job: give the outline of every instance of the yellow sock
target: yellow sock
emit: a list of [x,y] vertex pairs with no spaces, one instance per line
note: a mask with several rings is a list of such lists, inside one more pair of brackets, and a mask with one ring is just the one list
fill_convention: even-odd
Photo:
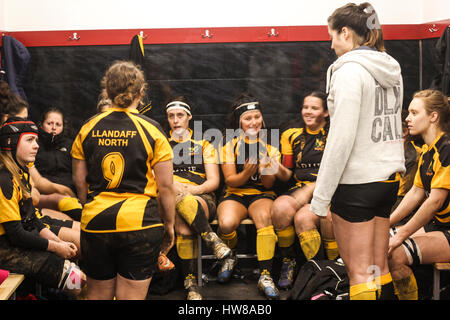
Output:
[[198,258],[197,257],[198,253],[196,242],[197,244],[196,238],[195,240],[193,236],[186,236],[178,235],[176,239],[176,244],[177,252],[180,258],[185,260]]
[[336,240],[332,239],[323,239],[324,243],[324,247],[326,255],[329,260],[334,260],[339,256],[339,252]]
[[376,292],[377,288],[374,280],[373,282],[369,283],[363,283],[355,285],[350,286],[350,300],[376,300]]
[[237,232],[235,231],[231,232],[233,233],[227,234],[223,234],[219,233],[219,236],[222,240],[230,249],[234,249],[237,245],[238,238],[237,237]]
[[312,229],[314,230],[309,230],[298,234],[300,245],[305,256],[307,260],[314,258],[317,254],[320,248],[321,244],[321,238],[320,234],[317,229]]
[[259,261],[271,260],[274,256],[276,243],[277,243],[277,237],[274,230],[273,226],[269,226],[267,227],[261,228],[257,230],[256,249],[257,256]]
[[393,280],[394,285],[396,294],[398,295],[399,300],[418,300],[418,289],[417,282],[413,273],[410,274],[410,275],[402,279],[397,280]]
[[278,246],[282,248],[287,248],[291,246],[294,242],[295,238],[295,231],[293,226],[290,226],[284,229],[276,229],[276,233],[278,238]]
[[196,216],[198,208],[198,202],[194,196],[190,195],[187,195],[181,199],[176,205],[176,209],[179,214],[184,218],[186,222],[190,225],[192,224]]

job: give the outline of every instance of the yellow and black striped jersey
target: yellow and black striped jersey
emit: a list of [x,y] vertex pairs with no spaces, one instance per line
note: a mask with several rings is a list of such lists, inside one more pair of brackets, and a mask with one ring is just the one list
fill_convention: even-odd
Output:
[[[427,194],[431,192],[431,189],[450,189],[450,136],[441,133],[430,146],[424,145],[422,148],[422,154],[419,159],[418,168],[414,182],[415,185],[425,190]],[[444,204],[435,215],[435,220],[438,225],[450,227],[450,195],[448,194]]]
[[292,168],[294,172],[293,176],[297,184],[304,182],[316,181],[319,168],[325,147],[327,136],[327,131],[325,127],[316,131],[312,131],[305,127],[299,124],[293,124],[282,132],[280,139],[281,151],[282,156],[292,156],[294,168]]
[[97,115],[88,120],[82,127],[73,144],[72,153],[73,158],[86,161],[88,171],[86,181],[89,185],[88,200],[83,209],[81,224],[82,229],[88,232],[114,232],[138,230],[148,228],[161,223],[160,217],[150,204],[150,198],[157,197],[157,190],[156,183],[152,168],[155,164],[172,159],[172,150],[168,141],[158,123],[134,110],[118,108],[110,108],[105,112]]
[[174,180],[182,183],[186,183],[196,185],[202,185],[206,180],[205,164],[218,164],[218,158],[216,150],[206,139],[199,140],[195,140],[192,138],[193,132],[189,128],[190,135],[188,139],[181,141],[174,140],[171,131],[169,141],[174,153],[173,166]]
[[[0,235],[6,234],[2,224],[3,223],[13,221],[21,221],[25,228],[33,220],[41,217],[40,212],[33,205],[31,197],[25,198],[19,183],[16,179],[5,167],[0,170]],[[25,186],[31,191],[31,186],[28,182],[28,174],[20,171],[21,177],[20,177]]]
[[[245,161],[248,159],[256,158],[260,161],[263,157],[276,158],[279,162],[281,157],[279,150],[270,144],[260,139],[251,141],[245,137],[239,136],[241,137],[236,137],[229,141],[222,147],[221,154],[221,163],[228,164],[235,164],[236,169],[236,173],[242,172],[244,167]],[[243,185],[239,187],[232,187],[226,186],[226,193],[235,194],[240,196],[247,195],[252,195],[264,193],[275,194],[274,190],[269,190],[265,188],[261,181],[261,177],[259,171]]]

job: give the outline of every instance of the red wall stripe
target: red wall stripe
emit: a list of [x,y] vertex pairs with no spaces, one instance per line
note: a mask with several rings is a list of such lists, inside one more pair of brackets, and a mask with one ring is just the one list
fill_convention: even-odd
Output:
[[[35,31],[1,32],[15,38],[28,47],[43,46],[74,46],[97,45],[125,45],[130,44],[132,37],[142,31],[144,35],[144,44],[172,44],[195,43],[217,43],[240,42],[274,42],[297,41],[329,41],[327,26],[275,26],[273,27],[231,27],[209,28],[183,28],[147,29],[88,30],[42,31]],[[385,40],[416,40],[440,37],[446,26],[450,25],[450,19],[446,20],[423,24],[403,25],[386,25],[382,26]]]

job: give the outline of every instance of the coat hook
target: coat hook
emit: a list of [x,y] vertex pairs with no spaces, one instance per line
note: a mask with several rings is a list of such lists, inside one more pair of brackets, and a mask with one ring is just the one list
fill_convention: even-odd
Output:
[[147,37],[147,36],[146,34],[145,36],[143,31],[140,31],[139,36],[140,34],[140,36],[144,41]]
[[80,39],[80,38],[75,31],[72,36],[69,36],[69,40],[74,41],[72,40],[76,40],[76,41]]
[[270,32],[269,32],[266,34],[270,37],[278,37],[279,33],[277,32],[276,32],[275,28],[271,28]]
[[429,27],[429,31],[433,33],[433,32],[437,32],[439,30],[434,23],[430,29]]
[[207,29],[203,35],[202,33],[202,38],[212,38],[213,36],[214,35],[209,33],[211,32]]

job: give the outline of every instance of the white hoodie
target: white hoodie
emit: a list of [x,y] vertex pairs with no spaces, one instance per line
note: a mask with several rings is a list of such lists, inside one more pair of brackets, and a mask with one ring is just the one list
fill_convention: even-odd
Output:
[[402,136],[401,115],[403,96],[403,84],[400,65],[396,60],[386,53],[372,50],[367,47],[363,47],[346,53],[337,59],[329,68],[327,74],[327,81],[328,105],[330,116],[330,128],[327,141],[321,163],[311,204],[311,211],[320,216],[326,216],[329,204],[338,184],[360,184],[386,180],[395,172],[405,172]]

